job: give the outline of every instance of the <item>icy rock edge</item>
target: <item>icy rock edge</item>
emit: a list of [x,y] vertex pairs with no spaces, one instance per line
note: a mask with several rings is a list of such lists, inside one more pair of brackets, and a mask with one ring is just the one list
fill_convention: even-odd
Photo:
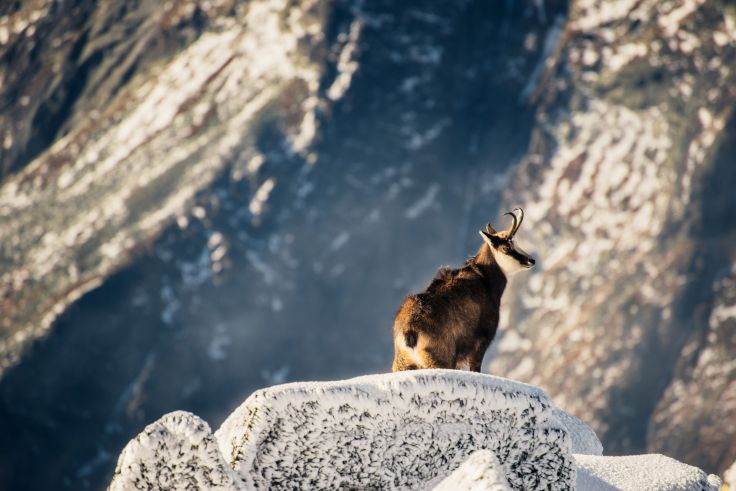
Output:
[[[438,484],[456,489],[572,489],[595,484],[591,489],[609,489],[616,484],[616,458],[600,457],[603,449],[595,434],[579,420],[555,407],[544,391],[529,385],[488,375],[450,370],[426,370],[375,375],[334,382],[284,384],[257,391],[229,416],[213,436],[207,423],[191,413],[172,412],[150,425],[126,446],[119,458],[109,490],[140,489],[336,489],[340,488],[383,489],[431,489]],[[650,480],[647,489],[714,489],[704,472],[662,456],[644,456],[667,459],[667,465],[682,467],[661,477],[681,476],[677,488],[659,487],[641,460],[621,461],[628,474]],[[585,475],[576,473],[579,465]]]

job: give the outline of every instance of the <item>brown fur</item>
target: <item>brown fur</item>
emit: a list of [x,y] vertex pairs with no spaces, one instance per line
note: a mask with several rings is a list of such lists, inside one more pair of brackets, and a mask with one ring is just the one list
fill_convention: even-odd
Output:
[[[500,301],[507,282],[506,277],[496,262],[488,245],[483,244],[476,255],[459,269],[441,268],[427,289],[421,293],[407,296],[395,316],[393,329],[395,346],[395,354],[392,370],[397,371],[424,368],[460,368],[464,365],[479,373],[484,354],[494,337],[498,326]],[[407,350],[404,346],[412,347],[416,346],[416,350]]]

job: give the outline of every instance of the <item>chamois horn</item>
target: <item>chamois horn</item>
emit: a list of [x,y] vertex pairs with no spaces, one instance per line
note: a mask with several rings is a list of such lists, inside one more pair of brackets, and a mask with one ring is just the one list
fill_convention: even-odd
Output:
[[[517,207],[513,210],[504,214],[505,215],[509,215],[512,217],[513,221],[510,234],[509,233],[509,238],[511,238],[515,235],[522,223],[524,218],[524,213],[522,209]],[[518,219],[515,213],[518,209],[520,216]]]

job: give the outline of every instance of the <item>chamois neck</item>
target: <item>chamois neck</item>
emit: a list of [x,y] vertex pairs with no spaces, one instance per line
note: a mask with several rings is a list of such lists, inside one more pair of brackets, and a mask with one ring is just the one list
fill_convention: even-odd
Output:
[[490,248],[487,244],[483,243],[478,250],[476,254],[472,259],[474,263],[478,266],[490,266],[497,265],[496,261]]
[[494,289],[500,289],[501,294],[507,283],[507,278],[495,259],[493,254],[488,245],[482,244],[475,256],[471,260],[475,268]]

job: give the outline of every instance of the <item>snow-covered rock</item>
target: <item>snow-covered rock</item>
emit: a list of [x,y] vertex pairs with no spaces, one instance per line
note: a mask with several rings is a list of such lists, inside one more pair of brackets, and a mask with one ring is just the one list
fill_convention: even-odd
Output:
[[558,410],[540,388],[488,375],[448,370],[429,370],[366,376],[338,382],[292,383],[256,391],[225,421],[213,438],[207,425],[194,415],[178,412],[163,417],[130,442],[121,455],[111,489],[125,489],[142,484],[159,488],[162,475],[169,482],[213,483],[206,489],[231,486],[235,489],[322,488],[343,487],[429,489],[461,465],[475,450],[491,449],[497,457],[505,478],[514,489],[570,489],[575,481],[573,451],[600,453],[600,442],[584,424]]
[[605,456],[575,455],[577,466],[577,489],[588,491],[698,491],[702,490],[717,491],[720,486],[720,479],[713,475],[709,475],[697,468],[659,454],[638,455],[613,457]]
[[342,381],[294,383],[271,387],[255,392],[227,418],[214,435],[206,423],[193,414],[174,411],[149,426],[125,447],[120,457],[109,491],[136,489],[188,489],[194,487],[206,490],[296,489],[415,489],[492,490],[576,489],[589,490],[715,490],[721,481],[701,470],[660,455],[603,457],[597,437],[585,424],[554,406],[544,391],[533,386],[489,375],[451,370],[422,370],[365,376]]
[[462,463],[475,450],[489,448],[497,455],[511,485],[516,489],[569,488],[575,480],[569,430],[557,416],[552,403],[541,389],[493,376],[449,370],[430,370],[368,376],[337,382],[287,384],[256,391],[226,420],[216,434],[223,455],[247,483],[257,488],[311,488],[316,486],[333,489],[344,487],[417,489],[425,487],[443,478]]
[[565,411],[555,407],[553,410],[555,415],[566,428],[571,439],[572,449],[573,453],[577,454],[598,455],[602,455],[603,451],[603,446],[594,431],[579,419],[571,414]]
[[436,487],[435,486],[434,491],[511,491],[511,487],[505,477],[503,470],[494,454],[489,450],[480,450],[473,453],[468,460]]
[[127,491],[133,489],[203,489],[215,491],[234,491],[247,489],[240,479],[226,463],[219,451],[208,424],[193,414],[181,411],[168,414],[151,424],[125,447],[119,458],[113,479],[109,487],[109,491]]

